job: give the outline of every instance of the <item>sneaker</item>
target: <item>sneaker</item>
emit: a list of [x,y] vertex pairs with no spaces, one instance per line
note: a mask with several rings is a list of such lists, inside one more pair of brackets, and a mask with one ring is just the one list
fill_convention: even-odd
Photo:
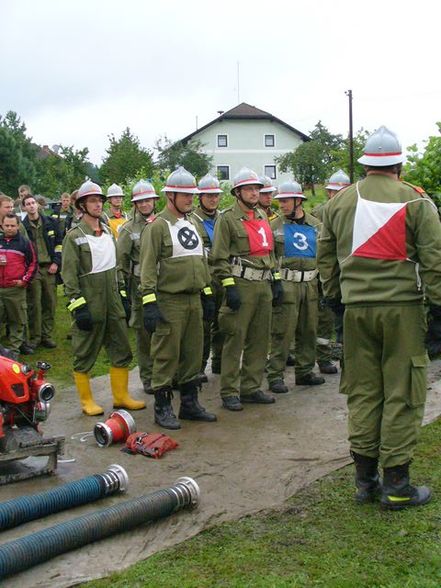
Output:
[[271,392],[279,394],[280,393],[288,393],[288,388],[284,382],[283,379],[278,379],[271,382],[269,384],[269,389]]
[[300,376],[296,377],[296,385],[305,385],[309,386],[316,385],[320,385],[325,383],[325,379],[323,377],[315,375],[313,372],[303,375],[305,376]]
[[319,367],[319,371],[324,374],[334,374],[338,373],[338,370],[336,365],[331,361],[324,361],[318,363]]
[[242,395],[240,399],[244,403],[270,404],[275,403],[275,399],[272,395],[267,394],[260,390],[256,390],[256,391],[250,394]]
[[232,411],[239,411],[243,410],[243,407],[240,400],[239,396],[237,396],[233,395],[233,396],[222,397],[222,404],[225,409]]

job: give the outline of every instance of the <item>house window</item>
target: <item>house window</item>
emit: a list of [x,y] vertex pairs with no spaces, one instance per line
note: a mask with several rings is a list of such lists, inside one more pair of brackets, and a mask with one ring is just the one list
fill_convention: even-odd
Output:
[[276,166],[274,165],[265,165],[264,168],[264,174],[272,179],[276,179]]
[[217,137],[217,146],[222,148],[223,147],[228,147],[228,136],[225,134],[218,134]]
[[217,175],[220,181],[221,180],[229,180],[230,178],[230,166],[228,165],[218,165],[217,168]]
[[275,147],[275,135],[273,134],[265,134],[264,137],[264,143],[265,147]]

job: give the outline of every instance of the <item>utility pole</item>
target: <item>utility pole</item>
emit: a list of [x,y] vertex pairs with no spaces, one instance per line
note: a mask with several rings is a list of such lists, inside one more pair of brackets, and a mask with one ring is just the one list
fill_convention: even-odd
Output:
[[349,172],[350,182],[353,183],[354,179],[354,164],[353,141],[353,124],[352,101],[352,89],[344,92],[348,96],[349,104]]

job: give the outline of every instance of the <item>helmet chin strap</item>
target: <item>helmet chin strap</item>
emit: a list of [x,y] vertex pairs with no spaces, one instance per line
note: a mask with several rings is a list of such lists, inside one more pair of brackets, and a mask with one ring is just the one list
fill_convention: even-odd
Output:
[[172,201],[173,205],[178,212],[182,215],[185,216],[186,214],[186,212],[179,209],[177,205],[176,206],[176,201],[177,193],[175,192],[171,193],[173,194]]
[[210,216],[214,216],[216,210],[210,210],[205,207],[202,201],[202,199],[203,198],[199,197],[199,203],[201,208],[206,214]]
[[[296,215],[297,210],[302,203],[300,202],[297,204],[294,203],[294,206],[292,212],[288,215],[286,215],[286,218],[290,220],[298,220],[295,215]],[[303,218],[301,217],[300,217],[298,218]]]

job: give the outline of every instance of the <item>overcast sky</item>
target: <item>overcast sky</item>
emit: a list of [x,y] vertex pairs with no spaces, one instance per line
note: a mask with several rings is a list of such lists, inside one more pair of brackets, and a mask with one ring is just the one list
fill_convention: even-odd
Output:
[[[320,119],[331,132],[348,135],[348,102],[344,90],[353,89],[354,129],[374,129],[384,123],[397,133],[405,147],[437,133],[436,121],[441,121],[440,28],[441,7],[436,1],[359,0],[246,2],[242,0],[213,2],[194,0],[0,0],[0,115],[14,109],[24,121],[32,138],[40,144],[59,144],[90,148],[90,160],[100,165],[111,132],[118,136],[128,125],[146,147],[152,147],[157,138],[165,134],[174,141],[196,129],[216,117],[218,110],[228,110],[243,101],[269,112],[307,134]],[[237,66],[239,62],[240,83],[238,97]]]

